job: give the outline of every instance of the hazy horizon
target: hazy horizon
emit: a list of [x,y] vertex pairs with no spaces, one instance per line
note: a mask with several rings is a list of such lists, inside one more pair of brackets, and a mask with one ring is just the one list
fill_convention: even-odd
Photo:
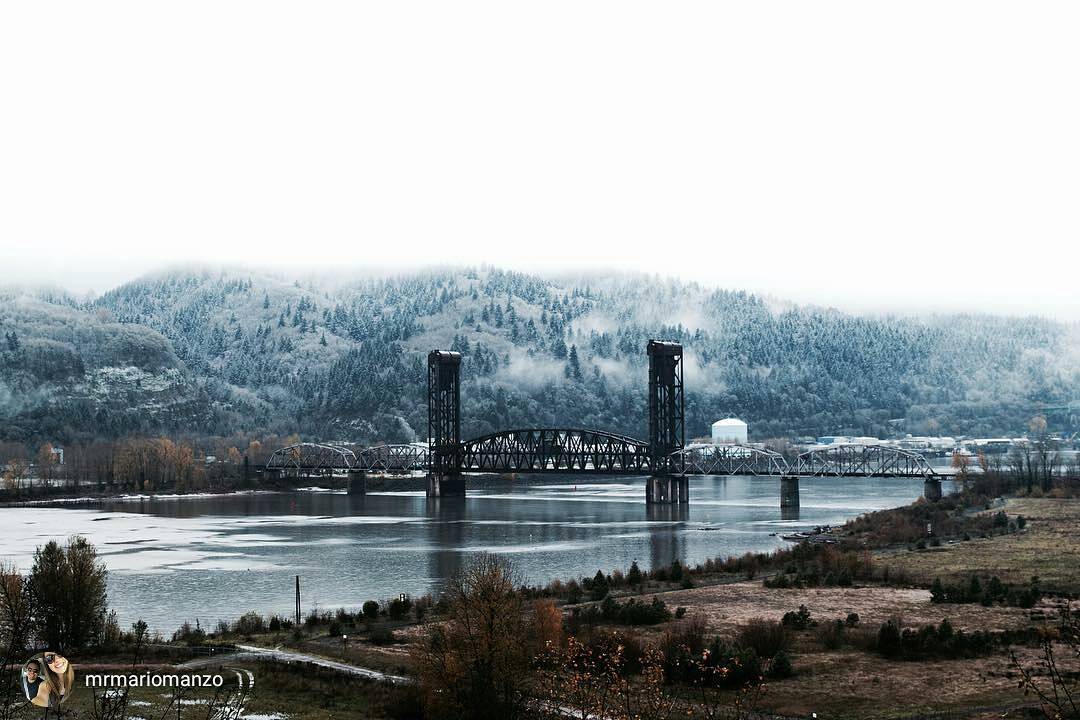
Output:
[[663,282],[672,280],[720,290],[745,291],[777,302],[834,309],[852,314],[869,315],[922,316],[937,314],[981,314],[1019,317],[1036,316],[1073,324],[1080,323],[1080,307],[1075,303],[1049,307],[1014,302],[989,305],[914,299],[906,303],[863,300],[838,294],[776,290],[764,286],[754,287],[749,284],[725,283],[629,268],[619,269],[595,267],[560,267],[553,264],[545,267],[531,268],[495,263],[441,263],[388,266],[322,266],[314,264],[288,267],[254,263],[217,263],[193,260],[186,262],[174,262],[126,270],[119,267],[107,272],[81,270],[68,278],[48,277],[35,281],[25,273],[17,275],[23,279],[0,279],[0,288],[15,288],[29,291],[54,289],[88,300],[128,283],[159,274],[190,271],[257,273],[289,280],[313,280],[318,282],[339,283],[368,278],[385,278],[444,269],[461,270],[487,268],[521,272],[556,281],[569,281],[588,278],[605,279],[654,277]]

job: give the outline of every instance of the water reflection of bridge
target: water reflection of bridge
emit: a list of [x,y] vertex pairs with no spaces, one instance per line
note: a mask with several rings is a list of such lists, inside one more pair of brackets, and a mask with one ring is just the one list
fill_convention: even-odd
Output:
[[919,453],[881,444],[847,444],[811,449],[789,460],[782,454],[756,444],[685,445],[682,346],[676,343],[650,341],[647,348],[649,361],[648,380],[649,435],[646,441],[602,430],[571,428],[526,428],[505,430],[462,442],[460,435],[460,353],[434,350],[428,357],[428,443],[389,444],[355,450],[336,444],[300,443],[274,451],[265,468],[268,473],[301,476],[348,473],[351,492],[364,492],[366,473],[427,473],[429,495],[436,497],[464,494],[466,475],[484,473],[635,475],[647,477],[646,498],[647,504],[685,504],[689,501],[688,475],[749,475],[781,477],[781,506],[798,505],[798,477],[922,477],[928,498],[941,497],[940,476]]

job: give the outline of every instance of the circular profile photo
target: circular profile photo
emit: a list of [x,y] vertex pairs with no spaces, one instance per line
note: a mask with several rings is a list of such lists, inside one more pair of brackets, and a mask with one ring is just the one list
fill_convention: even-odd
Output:
[[74,668],[67,658],[59,653],[49,651],[36,655],[23,664],[21,673],[23,690],[27,700],[37,707],[59,707],[71,694],[74,688]]

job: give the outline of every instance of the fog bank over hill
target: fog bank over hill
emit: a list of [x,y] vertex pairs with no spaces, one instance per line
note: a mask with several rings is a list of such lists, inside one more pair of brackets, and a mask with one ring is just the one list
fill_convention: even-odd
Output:
[[703,436],[716,418],[735,414],[749,421],[751,439],[836,433],[887,436],[908,433],[1019,435],[1041,407],[1080,399],[1080,326],[1042,318],[983,315],[869,316],[642,274],[569,273],[542,276],[490,268],[455,268],[349,275],[184,267],[147,275],[89,299],[57,290],[0,287],[0,440],[62,441],[141,434],[299,433],[303,437],[367,442],[423,439],[426,421],[424,360],[433,347],[463,352],[463,434],[470,436],[510,427],[579,425],[645,436],[645,344],[649,338],[679,340],[686,348],[687,436]]

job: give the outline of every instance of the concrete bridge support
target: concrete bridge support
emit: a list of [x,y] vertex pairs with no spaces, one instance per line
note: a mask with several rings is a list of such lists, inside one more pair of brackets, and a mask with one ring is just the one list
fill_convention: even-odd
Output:
[[448,474],[430,473],[427,477],[427,496],[433,498],[457,496],[461,497],[465,497],[465,477],[459,474]]
[[932,502],[940,500],[942,497],[942,486],[940,478],[927,478],[924,482],[924,488],[923,495],[925,499]]
[[366,492],[366,473],[363,471],[348,471],[348,495],[364,495]]
[[689,481],[687,476],[671,475],[673,476],[653,476],[648,478],[646,482],[646,504],[689,504]]
[[796,508],[800,506],[799,485],[799,475],[781,475],[780,486],[780,504],[781,508]]

